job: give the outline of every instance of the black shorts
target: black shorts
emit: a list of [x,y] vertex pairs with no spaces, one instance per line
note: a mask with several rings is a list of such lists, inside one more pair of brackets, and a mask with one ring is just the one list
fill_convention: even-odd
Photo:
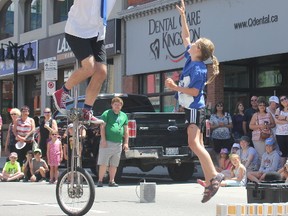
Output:
[[65,38],[69,45],[75,56],[80,62],[86,58],[90,56],[94,56],[95,60],[100,63],[105,64],[106,64],[106,52],[104,40],[98,41],[97,42],[97,37],[90,38],[86,39],[85,38],[81,38],[65,33]]
[[203,134],[203,132],[205,124],[205,109],[187,109],[186,108],[184,109],[185,113],[185,123],[188,127],[188,125],[193,124],[197,125],[200,129]]

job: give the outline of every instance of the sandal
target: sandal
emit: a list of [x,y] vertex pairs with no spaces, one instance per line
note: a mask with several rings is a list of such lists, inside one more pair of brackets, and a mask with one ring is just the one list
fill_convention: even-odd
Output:
[[205,203],[211,199],[217,192],[220,186],[220,184],[224,179],[225,178],[223,174],[222,173],[218,173],[215,177],[210,180],[210,185],[206,187],[205,188],[202,200],[202,201],[200,202]]
[[206,182],[200,179],[197,179],[197,183],[204,187],[206,187]]

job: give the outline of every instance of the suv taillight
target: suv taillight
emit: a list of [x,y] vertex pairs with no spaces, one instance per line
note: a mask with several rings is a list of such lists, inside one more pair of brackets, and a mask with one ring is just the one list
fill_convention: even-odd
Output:
[[137,128],[136,120],[129,120],[128,122],[128,126],[129,138],[136,138]]

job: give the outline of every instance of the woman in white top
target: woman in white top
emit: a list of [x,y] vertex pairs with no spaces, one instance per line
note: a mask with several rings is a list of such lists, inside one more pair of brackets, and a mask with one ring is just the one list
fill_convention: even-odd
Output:
[[286,96],[280,96],[280,107],[277,111],[275,115],[276,129],[276,137],[279,148],[281,152],[281,166],[284,166],[288,156],[288,101]]

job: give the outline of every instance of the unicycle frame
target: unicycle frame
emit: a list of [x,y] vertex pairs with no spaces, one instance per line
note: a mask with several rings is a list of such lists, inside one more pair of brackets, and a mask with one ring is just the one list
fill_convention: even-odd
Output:
[[[77,216],[86,214],[92,207],[94,202],[95,196],[95,189],[94,182],[90,174],[82,168],[81,155],[80,131],[83,130],[79,127],[81,123],[80,120],[82,114],[82,110],[78,108],[78,99],[79,85],[74,87],[73,86],[74,107],[68,111],[67,117],[68,119],[67,123],[72,120],[73,124],[73,143],[71,151],[71,158],[67,159],[71,161],[70,168],[68,165],[66,170],[59,176],[56,187],[56,195],[57,201],[62,211],[69,215],[73,215]],[[70,148],[70,145],[68,141],[68,148]]]

